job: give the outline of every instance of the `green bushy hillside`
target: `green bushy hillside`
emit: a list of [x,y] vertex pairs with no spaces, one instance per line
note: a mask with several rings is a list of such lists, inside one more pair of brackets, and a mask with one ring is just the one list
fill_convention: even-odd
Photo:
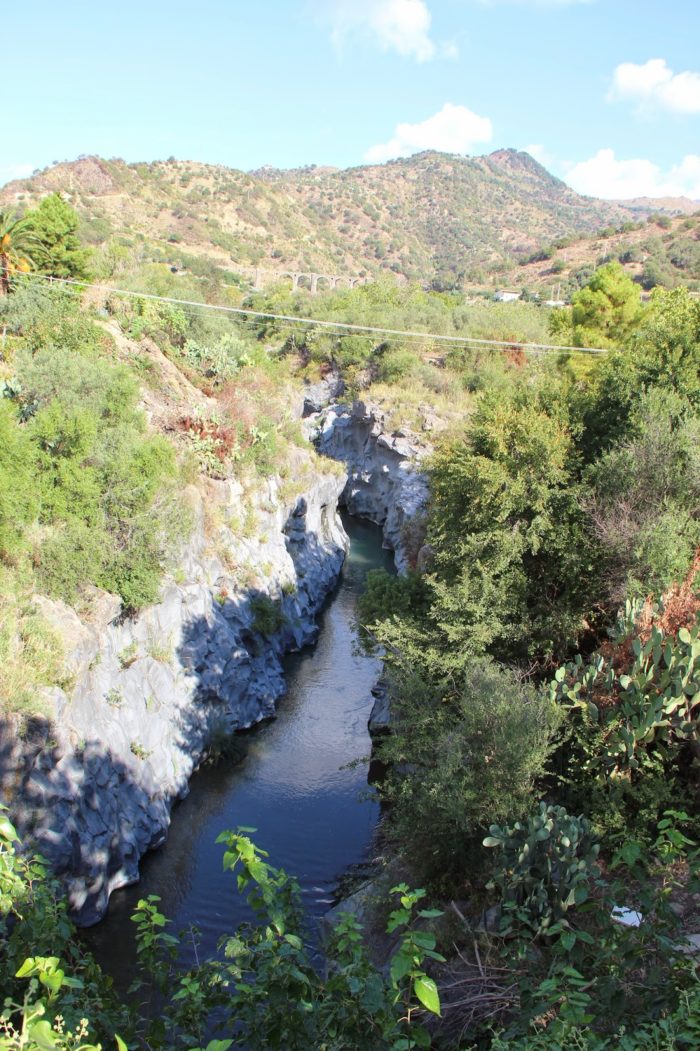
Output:
[[504,149],[485,157],[466,158],[430,152],[380,165],[338,170],[315,167],[284,172],[270,169],[246,173],[227,168],[174,160],[138,165],[92,157],[55,166],[0,191],[0,201],[14,205],[33,204],[43,193],[65,192],[82,218],[82,235],[88,244],[109,246],[112,256],[120,248],[137,249],[147,258],[159,247],[164,258],[180,250],[223,267],[262,267],[278,272],[291,270],[362,277],[388,271],[402,278],[447,288],[481,281],[485,274],[555,239],[631,218],[629,212],[619,205],[580,197],[524,153]]

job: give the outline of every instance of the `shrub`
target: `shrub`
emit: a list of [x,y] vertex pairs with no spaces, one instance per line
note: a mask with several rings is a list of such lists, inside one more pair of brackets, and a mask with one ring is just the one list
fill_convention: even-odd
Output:
[[610,603],[617,605],[627,597],[640,597],[664,591],[674,581],[682,578],[700,541],[700,523],[694,514],[700,498],[700,420],[687,414],[687,403],[672,390],[654,388],[643,394],[629,421],[631,436],[601,456],[585,475],[591,491],[584,501],[594,533],[605,555],[605,575]]
[[253,351],[245,342],[233,334],[226,334],[215,342],[204,343],[191,340],[186,341],[183,351],[183,356],[186,363],[200,372],[205,377],[219,383],[231,379],[242,367],[253,363]]
[[19,283],[13,294],[0,303],[3,319],[9,331],[21,334],[23,345],[33,353],[43,350],[61,350],[87,356],[99,353],[101,349],[110,346],[110,337],[91,318],[88,313],[79,309],[74,295],[64,290],[37,285],[35,281],[29,279]]
[[253,616],[252,626],[254,631],[268,638],[274,635],[286,622],[286,617],[282,609],[280,601],[261,594],[253,596],[250,602],[250,609]]
[[161,437],[146,437],[143,417],[137,406],[138,387],[127,370],[96,357],[52,348],[18,355],[15,398],[19,415],[6,403],[0,403],[0,428],[5,439],[0,449],[0,542],[8,552],[22,548],[22,532],[36,515],[42,528],[42,540],[34,554],[40,585],[53,595],[75,603],[82,584],[90,582],[120,594],[128,608],[136,609],[156,598],[164,560],[172,543],[188,525],[170,512],[176,468],[173,448]]
[[34,458],[32,445],[27,436],[18,426],[15,412],[9,402],[0,398],[0,558],[7,559],[16,555],[24,545],[24,527],[34,516],[39,508],[34,481]]
[[392,804],[392,829],[418,871],[430,879],[443,878],[451,888],[478,869],[482,836],[495,816],[500,821],[514,820],[526,812],[533,787],[543,772],[560,718],[555,705],[519,680],[514,672],[483,660],[469,666],[458,689],[438,691],[417,673],[393,680],[396,718],[393,732],[380,746],[380,755],[386,762],[402,764],[400,771],[391,771],[384,794]]
[[483,841],[484,846],[498,849],[500,865],[493,873],[489,887],[499,889],[503,911],[502,932],[516,925],[524,926],[537,936],[558,934],[569,927],[567,912],[588,900],[589,882],[600,874],[596,862],[600,846],[593,840],[590,824],[585,818],[569,815],[563,807],[540,802],[537,811],[522,822],[517,822],[512,826],[491,825],[488,836]]
[[408,375],[422,363],[419,356],[410,350],[397,347],[387,350],[381,357],[378,368],[378,379],[382,382],[393,383]]

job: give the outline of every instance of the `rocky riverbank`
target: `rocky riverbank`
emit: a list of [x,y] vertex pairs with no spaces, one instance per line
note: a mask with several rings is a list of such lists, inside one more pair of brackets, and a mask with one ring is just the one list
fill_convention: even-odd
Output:
[[[420,465],[433,448],[423,437],[407,429],[389,430],[385,415],[379,406],[356,399],[351,405],[335,403],[311,416],[312,436],[320,453],[343,463],[347,471],[347,482],[339,500],[351,514],[366,518],[382,526],[384,546],[393,550],[397,571],[401,573],[421,565],[425,557],[423,514],[429,497],[428,481]],[[391,724],[390,696],[386,682],[381,679],[372,690],[374,701],[368,725],[372,737],[388,732]]]
[[46,717],[33,719],[20,733],[18,723],[8,720],[0,728],[0,789],[22,834],[65,881],[68,899],[78,922],[86,926],[102,918],[112,890],[138,879],[139,857],[165,840],[173,801],[187,793],[188,779],[212,743],[274,714],[276,701],[284,691],[282,654],[312,642],[318,632],[314,619],[342,568],[347,542],[336,508],[346,475],[315,464],[315,474],[302,495],[286,499],[278,480],[270,480],[252,503],[235,482],[207,481],[205,489],[192,487],[183,494],[196,523],[175,575],[165,582],[160,602],[133,618],[124,618],[118,597],[96,592],[83,618],[67,605],[38,596],[37,604],[65,643],[67,686],[51,689],[45,699]]
[[22,727],[16,719],[0,723],[0,791],[24,839],[42,854],[65,883],[69,903],[78,922],[88,926],[103,917],[112,890],[138,880],[140,857],[166,840],[172,804],[187,793],[189,777],[211,749],[235,732],[274,715],[276,702],[285,690],[282,655],[313,642],[317,633],[315,618],[342,568],[347,542],[337,511],[338,504],[383,526],[384,545],[393,549],[399,572],[414,563],[420,546],[420,528],[414,529],[429,492],[419,464],[430,448],[409,432],[388,433],[380,409],[357,401],[351,406],[333,405],[309,417],[319,453],[343,463],[344,472],[320,459],[303,465],[309,482],[291,498],[279,479],[270,479],[256,494],[244,493],[238,482],[209,480],[182,493],[195,524],[174,575],[165,580],[160,601],[135,617],[125,617],[118,597],[95,590],[81,616],[66,604],[37,595],[36,604],[62,640],[65,653],[64,685],[45,692],[45,715]]
[[317,447],[320,453],[343,463],[348,473],[347,482],[341,496],[341,502],[351,514],[366,518],[382,526],[385,546],[394,550],[397,570],[403,572],[418,561],[423,538],[420,526],[422,512],[428,500],[429,492],[426,476],[421,470],[421,462],[431,451],[431,446],[417,435],[407,430],[389,431],[384,414],[378,406],[356,400],[352,405],[334,404],[310,418]]

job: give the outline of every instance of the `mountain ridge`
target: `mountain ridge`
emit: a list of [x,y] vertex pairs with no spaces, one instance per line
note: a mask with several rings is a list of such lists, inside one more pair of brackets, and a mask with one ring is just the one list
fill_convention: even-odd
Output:
[[601,227],[623,224],[646,210],[638,203],[634,210],[622,204],[579,195],[523,150],[503,149],[472,157],[429,151],[379,164],[342,169],[315,165],[289,170],[266,167],[250,172],[192,161],[127,162],[90,155],[60,163],[0,188],[0,204],[29,207],[48,192],[64,192],[81,216],[85,241],[99,246],[112,238],[145,244],[168,242],[227,269],[259,267],[282,273],[297,271],[375,278],[383,272],[443,288],[483,282],[487,275],[505,274],[539,247],[562,237],[595,233]]

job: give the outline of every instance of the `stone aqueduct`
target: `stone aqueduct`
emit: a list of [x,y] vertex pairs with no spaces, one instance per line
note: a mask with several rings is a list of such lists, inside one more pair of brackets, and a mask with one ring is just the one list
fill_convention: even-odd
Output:
[[353,288],[368,281],[368,277],[354,277],[346,275],[337,275],[289,270],[274,270],[257,267],[233,266],[231,269],[253,276],[253,290],[258,291],[282,278],[291,278],[293,293],[303,287],[307,289],[313,294],[325,289],[332,290],[341,287]]

